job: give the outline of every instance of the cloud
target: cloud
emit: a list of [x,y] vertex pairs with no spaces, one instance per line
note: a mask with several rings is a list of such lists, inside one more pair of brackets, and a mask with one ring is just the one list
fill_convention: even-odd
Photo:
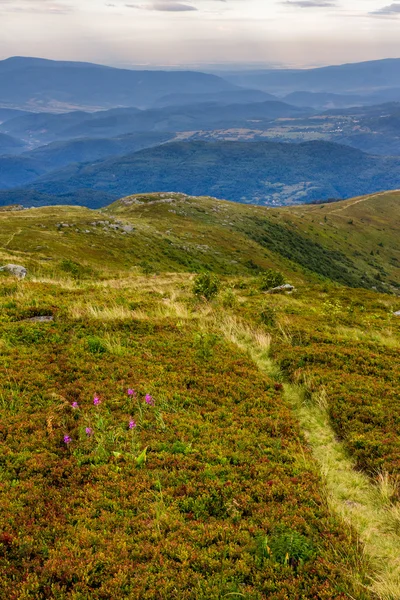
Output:
[[400,3],[394,3],[392,4],[375,11],[369,13],[370,15],[375,16],[400,16]]
[[197,11],[198,9],[191,5],[183,4],[179,2],[156,2],[149,5],[126,4],[125,7],[143,10],[157,11],[164,12],[180,12]]
[[305,8],[328,8],[337,6],[336,1],[326,0],[287,0],[281,3],[290,6]]
[[73,11],[73,7],[54,0],[0,0],[0,10],[7,12],[28,13],[32,12],[36,13],[59,14],[64,14]]

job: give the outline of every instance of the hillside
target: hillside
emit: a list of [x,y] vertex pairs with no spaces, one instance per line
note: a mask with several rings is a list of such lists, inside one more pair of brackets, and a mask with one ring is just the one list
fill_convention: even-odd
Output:
[[9,240],[6,250],[29,255],[31,262],[36,255],[41,269],[52,268],[53,261],[62,256],[79,262],[85,256],[85,263],[96,269],[108,265],[112,268],[130,269],[144,261],[151,270],[176,271],[209,269],[224,274],[257,273],[275,264],[282,268],[301,268],[320,276],[351,286],[374,287],[389,291],[400,288],[400,258],[398,242],[400,199],[400,192],[389,192],[332,204],[276,209],[237,204],[206,197],[194,197],[181,194],[150,194],[127,197],[99,211],[78,207],[48,207],[1,213],[0,244]]
[[[0,597],[15,600],[22,598],[160,599],[199,600],[239,596],[254,600],[396,600],[400,596],[398,475],[400,442],[398,390],[399,373],[400,321],[393,313],[400,310],[400,192],[389,192],[332,204],[274,209],[175,194],[145,194],[126,197],[98,211],[76,206],[0,209],[0,264],[12,263],[27,266],[28,276],[21,281],[0,270],[0,437],[2,452],[2,485],[0,489]],[[194,292],[194,273],[207,270],[220,277],[219,292],[209,300]],[[267,268],[296,287],[290,294],[266,294]]]
[[27,184],[46,172],[45,165],[38,160],[24,157],[22,156],[0,156],[0,189],[6,190],[10,188]]
[[[76,164],[50,173],[36,180],[26,188],[54,197],[56,203],[60,203],[58,198],[62,197],[64,203],[76,203],[74,196],[79,190],[81,202],[92,207],[104,205],[115,199],[131,193],[179,190],[190,195],[212,195],[245,203],[279,205],[333,198],[343,198],[400,187],[400,158],[372,156],[348,147],[325,142],[311,142],[293,145],[284,143],[264,142],[241,143],[229,142],[181,142],[168,144],[93,164]],[[104,196],[97,205],[93,203],[94,191],[98,202],[103,192]],[[7,204],[7,195],[2,194],[2,202]],[[21,202],[24,203],[23,193],[21,189]]]
[[140,133],[127,134],[112,138],[80,138],[68,141],[64,141],[54,142],[49,144],[24,153],[23,157],[38,160],[45,166],[47,171],[66,166],[72,163],[93,162],[113,156],[123,155],[167,142],[174,138],[175,134],[168,133],[148,132]]
[[11,154],[16,154],[21,153],[24,149],[24,144],[19,140],[8,135],[0,133],[0,155]]

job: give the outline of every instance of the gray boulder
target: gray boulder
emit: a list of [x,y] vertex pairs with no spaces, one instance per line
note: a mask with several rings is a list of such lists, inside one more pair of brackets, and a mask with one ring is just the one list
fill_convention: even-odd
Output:
[[9,264],[2,267],[0,267],[0,271],[6,271],[20,279],[24,279],[25,278],[27,274],[27,270],[25,267],[18,265],[13,264]]
[[394,313],[395,316],[399,316],[400,318],[400,311],[398,311]]
[[293,286],[289,284],[285,284],[271,289],[266,292],[269,294],[284,293],[286,292],[291,293],[295,289],[294,286]]

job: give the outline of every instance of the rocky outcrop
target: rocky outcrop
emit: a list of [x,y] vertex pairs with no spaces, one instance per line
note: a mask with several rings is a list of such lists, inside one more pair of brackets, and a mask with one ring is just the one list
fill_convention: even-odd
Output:
[[295,288],[291,285],[289,284],[285,284],[268,290],[266,293],[270,294],[285,293],[289,293],[293,292]]
[[25,278],[27,274],[27,270],[25,267],[18,265],[13,264],[9,264],[4,266],[0,267],[0,271],[5,271],[15,276],[20,279],[24,279]]

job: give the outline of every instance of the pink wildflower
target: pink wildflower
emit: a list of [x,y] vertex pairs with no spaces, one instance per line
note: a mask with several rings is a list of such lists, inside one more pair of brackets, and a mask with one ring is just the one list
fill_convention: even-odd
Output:
[[93,434],[93,432],[92,428],[88,427],[85,430],[86,435],[89,437]]
[[98,396],[94,396],[93,402],[96,406],[100,404],[101,402],[100,398]]
[[128,396],[136,396],[136,394],[135,390],[134,390],[130,388],[127,391]]
[[146,394],[145,399],[146,404],[150,406],[154,406],[155,404],[155,402],[152,396],[148,394]]
[[135,421],[134,420],[130,420],[129,423],[129,429],[131,430],[133,429],[137,426]]
[[72,438],[70,436],[66,435],[64,437],[64,443],[68,445],[72,440]]
[[74,409],[78,409],[79,407],[78,402],[74,401],[72,404],[72,408]]

